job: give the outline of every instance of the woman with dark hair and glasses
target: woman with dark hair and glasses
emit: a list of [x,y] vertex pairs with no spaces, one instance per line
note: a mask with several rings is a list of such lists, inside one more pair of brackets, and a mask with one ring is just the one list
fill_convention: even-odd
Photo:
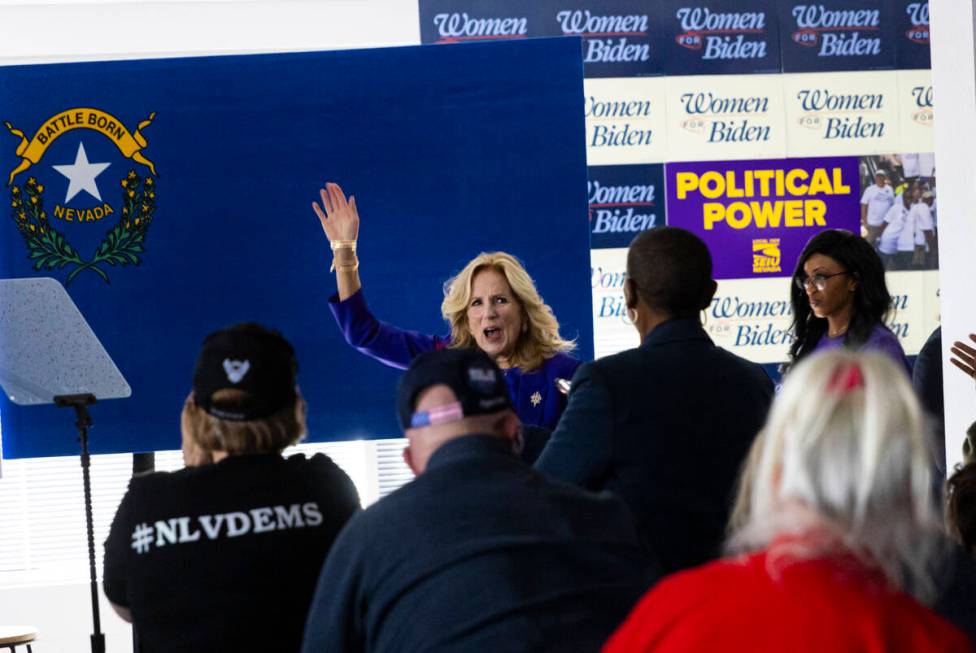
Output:
[[875,249],[862,238],[846,230],[832,229],[819,233],[809,241],[798,259],[791,287],[791,301],[794,318],[791,328],[794,339],[790,349],[787,369],[813,352],[843,347],[879,351],[892,357],[910,373],[910,367],[897,337],[883,322],[890,308],[892,299],[886,286],[884,266]]

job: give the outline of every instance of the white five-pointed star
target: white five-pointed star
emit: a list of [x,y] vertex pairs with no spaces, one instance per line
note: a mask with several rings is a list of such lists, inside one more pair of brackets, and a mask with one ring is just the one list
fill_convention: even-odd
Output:
[[69,179],[69,184],[65,200],[65,204],[82,191],[87,192],[101,202],[100,195],[95,178],[108,167],[111,163],[89,163],[83,143],[79,143],[79,146],[74,164],[58,165],[51,166],[57,171]]

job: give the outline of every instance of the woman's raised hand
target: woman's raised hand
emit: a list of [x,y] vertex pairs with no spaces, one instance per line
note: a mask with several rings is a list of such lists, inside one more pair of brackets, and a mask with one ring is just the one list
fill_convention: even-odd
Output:
[[328,181],[320,191],[321,206],[316,202],[312,202],[312,207],[319,220],[331,246],[333,257],[331,271],[335,271],[339,300],[344,301],[357,292],[361,286],[358,270],[359,264],[356,249],[359,227],[359,218],[354,196],[347,199],[339,185]]
[[347,200],[340,186],[332,182],[327,182],[320,192],[322,206],[313,201],[312,206],[321,223],[324,232],[331,243],[356,241],[358,237],[359,221],[355,198],[351,197]]

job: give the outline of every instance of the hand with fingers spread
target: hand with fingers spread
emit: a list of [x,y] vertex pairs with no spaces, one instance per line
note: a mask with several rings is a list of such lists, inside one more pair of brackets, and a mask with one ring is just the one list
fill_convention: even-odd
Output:
[[338,243],[350,242],[355,243],[358,237],[359,225],[359,218],[354,196],[347,199],[340,186],[333,182],[327,182],[323,188],[319,191],[322,204],[312,201],[312,207],[320,221],[324,232],[335,250]]
[[[950,362],[969,376],[976,379],[976,348],[956,340],[951,348],[952,355]],[[976,344],[976,334],[970,334],[969,339]]]
[[340,186],[333,182],[327,182],[319,192],[322,204],[313,201],[312,206],[330,243],[333,254],[331,271],[337,271],[337,284],[340,301],[346,299],[359,290],[361,286],[358,271],[359,263],[356,251],[359,227],[359,218],[355,198],[350,196],[348,200]]

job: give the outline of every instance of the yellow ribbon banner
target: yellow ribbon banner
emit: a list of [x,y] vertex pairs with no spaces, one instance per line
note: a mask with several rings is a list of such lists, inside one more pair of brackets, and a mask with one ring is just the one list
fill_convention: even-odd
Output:
[[15,128],[8,122],[3,123],[14,136],[22,139],[16,150],[16,155],[22,158],[20,164],[10,173],[7,186],[10,186],[17,175],[38,163],[50,145],[63,134],[76,129],[91,129],[108,137],[125,157],[148,167],[153,175],[157,175],[154,164],[142,155],[141,150],[147,146],[147,140],[141,135],[141,130],[151,124],[156,112],[152,112],[146,120],[140,122],[136,130],[130,133],[122,123],[112,115],[98,109],[82,107],[65,110],[48,119],[29,141],[23,132]]

